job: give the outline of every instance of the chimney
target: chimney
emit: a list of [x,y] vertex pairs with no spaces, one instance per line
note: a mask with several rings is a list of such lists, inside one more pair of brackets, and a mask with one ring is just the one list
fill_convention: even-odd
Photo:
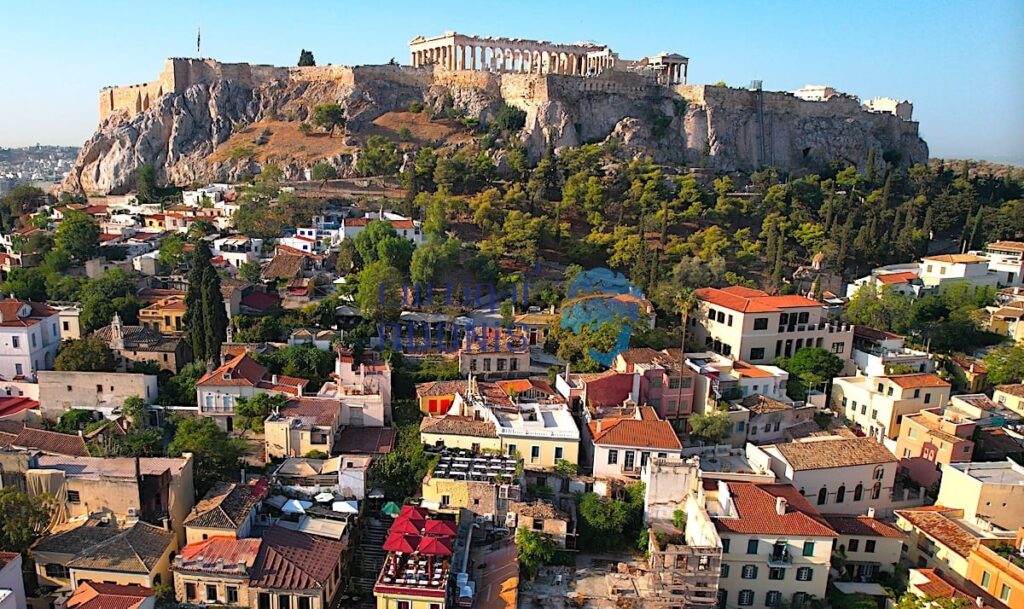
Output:
[[278,383],[278,375],[276,374],[272,374],[271,377],[271,384],[273,385],[277,385]]
[[169,518],[165,517],[160,520],[162,521],[161,522],[162,526],[165,531],[171,531],[171,523]]
[[981,596],[977,596],[975,600],[975,603],[977,607],[982,608],[985,606],[984,598]]
[[779,516],[782,516],[786,514],[787,507],[788,501],[783,497],[777,497],[776,502],[776,511]]
[[240,480],[243,485],[246,484],[246,471],[244,467],[242,467],[240,473]]
[[867,517],[870,518],[875,518],[875,508],[870,506],[867,510]]

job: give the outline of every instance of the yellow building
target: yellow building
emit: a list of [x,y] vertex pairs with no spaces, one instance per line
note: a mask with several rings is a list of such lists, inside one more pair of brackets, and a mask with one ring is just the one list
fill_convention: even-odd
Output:
[[446,452],[440,456],[434,468],[422,481],[422,506],[427,509],[458,514],[462,508],[481,516],[491,516],[495,522],[503,522],[509,509],[509,502],[520,498],[520,483],[515,460],[506,456],[480,456],[464,457]]
[[996,385],[992,400],[999,404],[1003,405],[1019,414],[1024,415],[1024,382],[1017,384]]
[[550,538],[561,548],[575,549],[575,528],[573,524],[573,520],[569,514],[546,502],[538,501],[532,503],[518,502],[511,502],[510,511],[515,514],[515,527],[542,533]]
[[342,404],[339,399],[312,397],[293,397],[288,400],[283,408],[266,419],[264,426],[266,449],[269,458],[301,457],[306,456],[315,451],[328,455],[332,453],[334,438],[340,427]]
[[905,374],[869,377],[863,376],[834,378],[832,396],[833,408],[859,427],[867,435],[883,443],[887,440],[895,441],[899,436],[902,417],[925,409],[944,407],[950,396],[951,385],[934,374],[928,373]]
[[170,557],[177,548],[175,536],[170,527],[164,528],[137,521],[131,528],[116,533],[107,540],[94,545],[80,553],[67,564],[72,588],[76,588],[80,582],[89,581],[129,585],[133,584],[151,588],[156,585],[171,582]]
[[139,321],[142,326],[164,334],[174,335],[184,332],[183,320],[186,310],[184,296],[174,295],[161,298],[139,311]]
[[1024,555],[1019,549],[1024,541],[1024,527],[1018,531],[1014,544],[1005,543],[977,546],[968,557],[967,579],[980,587],[993,597],[1012,609],[1024,609]]
[[249,534],[257,518],[261,501],[267,493],[268,485],[264,479],[256,479],[244,484],[238,483],[221,483],[213,487],[195,507],[184,521],[187,544],[191,545],[215,537],[243,538]]
[[201,604],[223,606],[247,606],[249,595],[249,576],[262,542],[259,538],[238,539],[231,537],[212,537],[207,540],[191,543],[183,548],[173,563],[175,597],[179,602],[194,605]]
[[900,510],[896,511],[896,526],[907,534],[906,557],[911,565],[918,568],[926,568],[941,569],[962,579],[966,577],[968,556],[977,543],[977,538],[956,523],[956,519],[963,517],[963,510],[944,509],[939,506]]
[[436,418],[424,418],[420,424],[420,437],[423,444],[430,446],[467,450],[477,454],[487,451],[497,453],[502,452],[502,442],[498,436],[493,422],[477,420],[467,417],[450,415]]

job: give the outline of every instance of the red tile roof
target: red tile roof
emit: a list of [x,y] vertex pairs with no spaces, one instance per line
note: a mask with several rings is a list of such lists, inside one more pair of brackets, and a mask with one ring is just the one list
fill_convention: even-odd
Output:
[[0,418],[17,414],[29,409],[36,408],[39,406],[39,402],[30,398],[19,396],[0,396]]
[[733,362],[733,370],[742,376],[750,378],[764,378],[775,377],[772,373],[750,364],[741,360],[737,360]]
[[[744,534],[760,534],[817,537],[837,537],[836,532],[825,524],[818,513],[797,490],[790,485],[782,484],[759,484],[744,482],[729,482],[728,486],[737,515],[736,518],[715,517],[714,520],[717,531]],[[780,497],[787,501],[783,515],[777,513],[777,501]]]
[[916,508],[900,510],[896,510],[896,515],[904,519],[920,531],[964,558],[968,556],[978,542],[977,538],[957,523],[953,518],[962,515],[962,511],[945,509],[940,506],[930,506],[926,508]]
[[[920,593],[929,598],[953,598],[968,601],[967,606],[974,608],[979,606],[976,601],[981,598],[981,609],[993,609],[1006,606],[997,601],[982,589],[970,581],[966,581],[961,584],[956,584],[939,571],[932,569],[914,569],[911,573],[911,582]],[[914,572],[919,573],[927,580],[922,583],[914,583]]]
[[860,515],[828,514],[823,514],[822,517],[831,528],[841,535],[846,535],[864,537],[904,538],[905,534],[894,526],[871,517]]
[[254,291],[240,299],[240,304],[249,308],[260,311],[265,311],[280,303],[280,297],[276,294],[258,291]]
[[85,457],[89,456],[84,438],[76,434],[67,434],[39,429],[25,427],[10,444],[15,447],[36,449],[46,453],[70,456],[80,456]]
[[770,295],[764,291],[738,286],[732,286],[725,288],[702,288],[695,291],[698,297],[709,304],[740,312],[750,313],[761,312],[777,312],[791,308],[822,307],[821,303],[801,296],[793,295]]
[[876,280],[880,283],[887,285],[906,283],[919,278],[917,274],[912,272],[897,272],[893,273],[888,273],[877,275]]
[[286,403],[280,410],[280,415],[287,417],[309,418],[313,419],[316,426],[331,427],[340,416],[341,408],[340,401],[333,399],[310,397],[292,397]]
[[[0,327],[29,327],[37,324],[45,318],[58,314],[58,311],[43,303],[39,303],[17,299],[7,298],[0,301]],[[29,308],[27,316],[19,316],[26,304]]]
[[250,586],[283,590],[299,590],[324,589],[347,547],[346,543],[294,531],[278,526],[273,526],[265,534],[250,576]]
[[180,552],[182,563],[174,566],[174,571],[202,571],[207,572],[226,571],[235,571],[239,562],[244,562],[247,567],[252,568],[262,541],[258,538],[248,538],[240,539],[230,536],[213,536],[208,539],[186,545]]
[[20,556],[20,554],[15,552],[0,551],[0,569],[5,567]]
[[886,377],[901,388],[907,389],[933,387],[937,388],[942,387],[951,387],[950,383],[931,373],[912,373],[910,374],[890,375]]
[[598,419],[588,423],[590,434],[595,445],[623,446],[678,451],[683,447],[670,422],[658,418],[653,408],[643,406],[640,410],[641,419],[624,417],[611,419]]
[[153,595],[153,591],[149,588],[136,585],[122,585],[83,581],[76,589],[66,603],[67,609],[134,609],[140,606],[145,600]]
[[235,386],[255,386],[268,374],[268,370],[244,353],[233,358],[218,368],[206,374],[198,381],[196,385]]

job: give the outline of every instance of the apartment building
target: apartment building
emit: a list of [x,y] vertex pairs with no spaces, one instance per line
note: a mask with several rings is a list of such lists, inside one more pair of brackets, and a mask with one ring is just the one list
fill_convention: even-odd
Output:
[[979,544],[969,553],[966,578],[969,582],[979,587],[992,597],[1012,609],[1024,609],[1024,544],[1024,528],[1020,528],[1017,532],[1012,544],[1008,542],[987,545]]
[[636,395],[634,399],[640,404],[652,407],[657,412],[658,416],[675,424],[677,429],[685,429],[685,420],[693,413],[695,372],[686,364],[680,349],[667,349],[659,351],[648,348],[633,348],[619,353],[613,362],[611,369],[619,373],[635,375]]
[[986,244],[984,255],[989,261],[988,270],[997,275],[998,280],[1001,285],[1014,287],[1024,285],[1024,242],[1016,241],[1005,241],[1001,240]]
[[261,501],[267,496],[268,487],[266,480],[260,478],[241,483],[219,483],[209,490],[206,494],[193,508],[184,520],[186,543],[191,544],[212,538],[243,538],[250,534],[259,514]]
[[919,275],[926,289],[941,292],[955,285],[961,285],[965,284],[974,287],[995,287],[999,282],[999,275],[989,272],[989,258],[975,254],[948,254],[944,255],[927,256],[922,259]]
[[172,583],[170,567],[171,556],[178,547],[174,534],[169,527],[156,526],[139,521],[125,530],[106,529],[111,533],[108,539],[78,551],[75,556],[67,565],[71,588],[75,590],[82,582],[107,583],[122,585],[134,585],[151,588],[162,583]]
[[833,408],[846,417],[854,426],[865,434],[895,447],[895,441],[899,436],[903,416],[926,409],[944,407],[950,396],[951,384],[936,375],[928,372],[870,377],[865,376],[841,377],[833,380],[832,396]]
[[439,458],[435,467],[424,479],[421,486],[422,500],[421,505],[430,510],[457,514],[464,509],[497,523],[504,523],[512,501],[518,501],[521,496],[520,481],[516,474],[516,462],[513,458],[501,455],[467,455],[445,451]]
[[340,428],[342,405],[341,400],[316,397],[291,397],[279,411],[271,414],[264,422],[264,434],[267,454],[268,458],[303,457],[314,451],[329,455],[333,454],[335,436]]
[[903,561],[915,567],[941,570],[960,582],[967,581],[971,554],[978,545],[995,546],[1014,541],[1015,533],[998,530],[983,526],[977,520],[965,518],[963,510],[949,508],[938,504],[934,506],[896,510],[896,527],[907,533],[907,542],[904,547]]
[[45,304],[32,302],[13,298],[0,299],[0,377],[9,380],[35,380],[37,371],[52,369],[61,339],[59,320],[59,312]]
[[709,350],[754,364],[769,364],[779,357],[789,357],[804,347],[824,348],[834,353],[846,362],[850,362],[853,338],[853,326],[828,321],[826,311],[822,303],[798,295],[770,295],[764,291],[738,286],[724,288],[703,288],[696,291],[700,304],[696,313],[690,317],[691,331],[696,341],[703,344]]
[[588,421],[585,430],[586,439],[584,445],[593,469],[593,477],[629,480],[639,478],[642,469],[651,458],[663,459],[680,457],[682,445],[671,424],[660,418],[653,408],[646,406],[615,416],[606,416]]
[[942,478],[941,465],[962,462],[971,462],[975,443],[971,439],[977,426],[973,421],[946,409],[924,409],[916,413],[904,415],[899,437],[896,444],[895,453],[900,460],[899,465],[900,471],[922,486],[930,487]]
[[831,561],[832,546],[838,535],[824,521],[816,509],[789,484],[758,484],[747,482],[728,482],[721,480],[713,488],[704,490],[705,506],[721,541],[722,561],[718,595],[719,607],[774,607],[785,601],[795,607],[803,607],[810,597],[824,598]]
[[271,374],[267,368],[259,364],[245,352],[230,359],[218,368],[201,377],[196,384],[200,416],[212,417],[219,427],[229,432],[234,431],[234,423],[236,400],[241,397],[249,398],[263,392],[294,397],[301,396],[309,380],[281,375]]
[[347,542],[291,530],[281,526],[272,526],[261,538],[260,547],[250,571],[248,586],[249,598],[242,604],[261,609],[279,608],[288,609],[326,609],[331,606],[340,588],[341,580],[347,566],[348,546]]
[[878,330],[864,326],[854,326],[853,361],[859,373],[868,376],[885,376],[895,367],[908,367],[917,372],[933,372],[936,367],[934,356],[927,352],[909,348],[904,345],[904,337],[894,333]]
[[156,300],[138,311],[140,325],[161,334],[174,335],[181,334],[184,330],[183,322],[186,310],[184,295],[170,295]]
[[1024,526],[1024,512],[1021,508],[1024,503],[1024,467],[1008,458],[1005,462],[983,463],[952,463],[942,466],[942,480],[936,504],[963,510],[966,519],[980,519],[1002,529],[1013,530]]
[[261,538],[248,538],[222,537],[218,536],[192,542],[185,546],[175,558],[172,565],[175,597],[178,602],[193,605],[201,604],[234,607],[248,607],[250,593],[249,588],[249,577],[261,545]]
[[815,414],[818,409],[814,406],[801,402],[795,403],[788,399],[784,401],[758,394],[752,394],[737,402],[749,413],[746,425],[747,431],[746,435],[747,441],[756,444],[767,444],[781,441],[796,428],[809,422],[813,423]]
[[891,525],[875,518],[873,510],[869,509],[867,515],[823,514],[824,521],[839,535],[832,553],[840,559],[842,573],[855,581],[872,581],[879,572],[893,573],[900,561],[906,536],[902,531]]
[[1024,417],[1024,383],[1006,384],[996,386],[993,393],[993,400],[998,404],[1006,407],[1018,414]]
[[239,236],[234,236],[218,238],[213,241],[212,255],[219,257],[236,269],[245,263],[259,261],[263,245],[262,239]]

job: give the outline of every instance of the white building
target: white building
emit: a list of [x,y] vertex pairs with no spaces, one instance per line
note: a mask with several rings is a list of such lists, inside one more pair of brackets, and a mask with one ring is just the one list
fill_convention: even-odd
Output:
[[912,120],[913,104],[907,100],[899,100],[889,97],[877,97],[866,101],[863,105],[868,111],[893,114],[903,120],[908,121]]
[[345,218],[341,220],[340,235],[340,240],[353,238],[365,229],[371,221],[381,219],[388,221],[398,234],[418,246],[424,241],[420,222],[387,212],[375,212],[360,218]]
[[934,356],[927,352],[904,347],[904,338],[900,335],[863,326],[855,326],[853,348],[853,361],[859,373],[868,376],[885,376],[893,366],[907,366],[918,372],[933,372],[935,368]]
[[639,477],[641,470],[651,458],[663,459],[680,457],[682,446],[671,424],[667,421],[659,418],[655,409],[646,406],[638,408],[629,416],[599,418],[589,421],[585,429],[587,437],[584,446],[592,449],[593,477],[600,478],[626,479]]
[[748,444],[747,451],[751,461],[763,461],[766,455],[771,460],[770,467],[780,481],[792,485],[820,511],[841,514],[864,514],[868,508],[884,509],[891,506],[898,461],[883,445],[871,438],[828,436],[802,439],[794,442],[756,447]]
[[194,190],[187,190],[182,192],[182,199],[184,204],[192,206],[204,206],[204,203],[209,206],[223,201],[225,193],[229,192],[232,188],[227,184],[215,184]]
[[832,407],[867,435],[877,439],[894,450],[903,416],[925,409],[944,407],[950,396],[951,384],[932,373],[914,373],[869,377],[865,376],[839,377],[833,380]]
[[922,259],[920,277],[925,287],[940,292],[954,285],[967,284],[975,287],[996,286],[1000,280],[997,274],[989,272],[989,262],[988,258],[974,254],[953,254],[949,255],[926,256]]
[[915,297],[920,295],[925,286],[919,275],[921,268],[920,263],[914,262],[889,265],[873,269],[869,275],[860,278],[847,285],[846,294],[847,298],[852,298],[856,291],[862,287],[870,285],[880,292],[883,289],[888,289],[902,295]]
[[59,312],[45,304],[10,298],[0,301],[0,377],[10,380],[19,379],[34,379],[37,371],[52,369],[61,339]]
[[18,552],[0,552],[0,609],[23,609],[27,607],[22,568],[22,557]]
[[833,87],[825,85],[815,85],[809,84],[793,92],[793,95],[805,101],[824,101],[838,94],[837,90]]
[[989,271],[996,274],[1000,285],[1011,287],[1024,286],[1024,242],[1014,241],[996,241],[986,245],[984,253],[973,252],[985,256],[989,261]]
[[242,263],[259,261],[263,243],[262,239],[237,235],[235,236],[218,238],[213,241],[213,255],[221,257],[235,268],[239,268]]

